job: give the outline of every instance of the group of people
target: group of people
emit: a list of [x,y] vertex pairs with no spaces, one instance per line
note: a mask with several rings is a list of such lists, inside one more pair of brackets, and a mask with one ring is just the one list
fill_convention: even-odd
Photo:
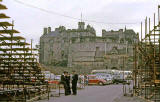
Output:
[[72,71],[72,75],[70,77],[70,74],[66,71],[65,70],[61,76],[61,84],[65,85],[64,86],[65,93],[66,97],[67,95],[71,95],[71,91],[70,82],[73,84],[71,84],[72,86],[72,91],[73,95],[77,95],[77,88],[78,74],[77,75],[75,71]]

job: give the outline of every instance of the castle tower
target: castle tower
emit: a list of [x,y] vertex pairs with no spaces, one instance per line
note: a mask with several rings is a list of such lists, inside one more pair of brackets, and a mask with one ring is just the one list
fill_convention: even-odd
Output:
[[78,22],[78,29],[82,30],[85,29],[85,23],[83,22]]

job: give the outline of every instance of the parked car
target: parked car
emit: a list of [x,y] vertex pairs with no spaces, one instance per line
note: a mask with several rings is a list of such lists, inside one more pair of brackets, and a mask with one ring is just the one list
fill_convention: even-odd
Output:
[[95,74],[97,76],[107,81],[108,84],[112,84],[113,83],[113,79],[112,75],[104,73],[100,73],[98,74],[99,73]]
[[104,85],[108,84],[107,81],[102,78],[98,77],[95,75],[88,75],[88,80],[89,78],[88,83],[90,85]]
[[54,80],[61,80],[61,75],[55,75]]
[[109,84],[112,84],[113,83],[113,79],[112,75],[108,74],[105,75],[105,80],[107,80]]
[[52,79],[48,80],[48,83],[51,84],[57,84],[58,85],[60,83],[61,75],[54,75],[54,79]]
[[58,85],[59,84],[59,80],[52,80],[47,82],[50,84],[57,84]]
[[120,84],[118,83],[127,84],[131,84],[129,83],[128,83],[126,79],[123,78],[123,75],[119,74],[120,75],[114,75],[113,82],[113,83]]

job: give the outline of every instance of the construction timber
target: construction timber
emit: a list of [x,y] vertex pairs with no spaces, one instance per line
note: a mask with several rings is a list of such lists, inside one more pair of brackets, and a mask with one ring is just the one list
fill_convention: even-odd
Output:
[[[160,6],[158,6],[158,23],[156,23],[156,17],[154,13],[153,28],[151,25],[151,19],[146,17],[144,27],[143,26],[141,22],[141,33],[141,34],[139,42],[136,44],[135,43],[134,52],[134,66],[133,70],[134,82],[134,88],[133,86],[134,91],[134,95],[138,96],[144,99],[149,102],[160,102],[160,17],[159,13],[160,9]],[[143,29],[142,28],[145,28],[144,29],[144,33],[143,34]],[[142,35],[145,35],[145,37],[142,37]]]
[[[26,39],[21,36],[20,37],[20,32],[14,29],[14,22],[10,23],[8,21],[10,17],[3,13],[0,13],[0,63],[0,101],[7,102],[13,101],[14,102],[21,102],[32,101],[39,98],[42,98],[42,96],[47,96],[49,91],[48,85],[45,81],[44,76],[41,72],[41,67],[37,60],[36,55],[37,57],[37,50],[32,48],[32,43],[30,44],[26,42]],[[1,12],[7,9],[7,7],[6,6],[2,4],[2,0],[0,0],[0,8]]]

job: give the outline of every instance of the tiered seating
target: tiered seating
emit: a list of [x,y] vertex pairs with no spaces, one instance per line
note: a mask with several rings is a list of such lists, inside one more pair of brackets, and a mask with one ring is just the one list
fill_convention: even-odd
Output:
[[[144,98],[151,101],[156,102],[160,102],[160,22],[158,22],[158,25],[155,25],[155,23],[152,30],[149,29],[148,33],[146,28],[150,28],[150,25],[149,26],[149,27],[147,26],[147,22],[146,22],[145,23],[145,35],[144,39],[140,39],[142,40],[137,44],[135,46],[135,53],[134,51],[135,56],[135,60],[134,75],[134,82],[135,94]],[[154,17],[154,22],[155,22],[155,18]],[[141,35],[142,37],[142,33],[141,31]],[[160,10],[160,7],[159,8]],[[147,18],[146,20],[147,21]],[[150,21],[149,23],[150,24]]]
[[[32,48],[32,44],[26,43],[26,39],[20,36],[20,32],[14,29],[14,25],[12,22],[12,24],[6,21],[4,22],[5,21],[2,22],[0,21],[0,94],[3,96],[8,96],[12,97],[12,96],[16,89],[20,90],[29,89],[33,88],[33,86],[40,87],[45,84],[47,88],[47,84],[45,81],[44,77],[41,72],[41,68],[36,58],[37,54],[34,54],[38,51],[37,50]],[[0,13],[0,20],[3,19],[6,19],[11,18],[2,13]],[[5,6],[6,5],[0,4],[0,10],[4,10],[8,8]],[[27,96],[20,94],[24,97],[21,97],[21,99],[25,98]],[[9,99],[12,100],[12,98]],[[1,100],[1,96],[0,98]]]

